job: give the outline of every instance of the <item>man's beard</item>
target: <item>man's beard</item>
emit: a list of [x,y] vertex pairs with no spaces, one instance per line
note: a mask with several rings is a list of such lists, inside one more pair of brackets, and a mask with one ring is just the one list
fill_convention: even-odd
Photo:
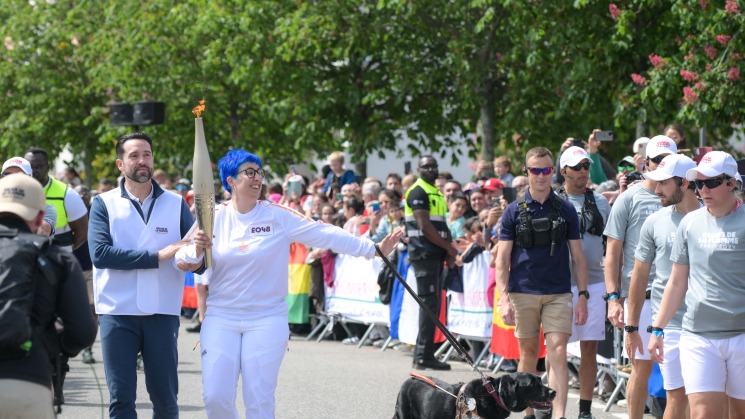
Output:
[[[131,180],[137,183],[146,183],[151,180],[152,174],[152,169],[148,167],[141,167],[143,166],[137,168],[126,173],[126,177]],[[141,169],[145,169],[147,173],[145,174],[137,174]]]
[[675,205],[683,201],[683,193],[682,189],[678,188],[673,193],[673,194],[669,196],[661,197],[661,203],[664,208],[671,205]]

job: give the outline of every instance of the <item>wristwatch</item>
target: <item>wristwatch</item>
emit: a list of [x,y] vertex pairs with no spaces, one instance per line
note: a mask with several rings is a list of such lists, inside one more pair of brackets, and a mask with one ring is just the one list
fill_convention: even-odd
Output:
[[578,291],[578,297],[584,295],[587,300],[591,299],[590,298],[590,294],[588,290]]
[[657,337],[663,338],[664,340],[664,328],[654,327],[650,325],[650,326],[647,327],[647,332]]
[[603,300],[608,301],[612,299],[619,299],[620,297],[620,296],[619,292],[615,291],[613,292],[607,293],[603,296]]
[[636,332],[639,330],[638,326],[625,325],[624,328],[625,332],[630,333]]

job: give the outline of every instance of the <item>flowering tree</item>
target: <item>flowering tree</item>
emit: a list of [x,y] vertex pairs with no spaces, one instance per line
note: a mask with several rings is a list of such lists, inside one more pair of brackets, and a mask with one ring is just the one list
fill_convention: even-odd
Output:
[[674,111],[675,120],[689,126],[705,127],[717,138],[726,138],[732,133],[733,124],[741,122],[745,103],[745,85],[739,76],[745,54],[745,42],[742,31],[745,19],[736,0],[709,1],[698,0],[675,2],[671,8],[671,21],[676,23],[676,48],[665,51],[648,50],[648,69],[629,74],[627,89],[630,93],[626,103],[636,103],[649,110],[664,113],[667,108]]

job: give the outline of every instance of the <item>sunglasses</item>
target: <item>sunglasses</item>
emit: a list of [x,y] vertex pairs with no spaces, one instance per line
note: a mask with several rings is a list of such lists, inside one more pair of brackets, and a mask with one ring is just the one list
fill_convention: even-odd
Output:
[[566,166],[569,168],[575,171],[579,171],[583,169],[585,170],[589,170],[591,163],[589,162],[585,162],[583,163],[578,163],[577,165],[573,166]]
[[240,171],[236,174],[236,176],[243,172],[245,172],[247,176],[247,177],[252,179],[256,177],[257,173],[259,176],[259,178],[264,178],[266,172],[262,169],[258,169],[248,168],[247,169]]
[[647,160],[652,162],[656,164],[660,164],[665,157],[667,157],[667,155],[661,155],[653,158],[647,158]]
[[627,170],[634,170],[635,168],[635,166],[631,165],[619,165],[616,169],[620,172]]
[[721,176],[719,177],[710,179],[702,180],[694,180],[697,189],[701,190],[705,185],[709,189],[713,189],[721,186],[724,182],[728,180],[729,178],[725,176]]
[[526,170],[534,175],[538,176],[538,175],[542,174],[546,176],[550,175],[553,172],[554,168],[553,166],[549,167],[540,168],[532,167],[526,167]]

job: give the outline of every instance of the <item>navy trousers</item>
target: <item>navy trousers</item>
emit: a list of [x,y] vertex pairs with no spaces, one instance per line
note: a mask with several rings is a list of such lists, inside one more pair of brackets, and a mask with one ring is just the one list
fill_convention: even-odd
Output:
[[146,387],[153,407],[153,419],[173,419],[179,416],[177,400],[178,388],[177,367],[178,363],[177,342],[179,323],[179,316],[158,314],[145,316],[111,315],[100,315],[99,320],[102,351],[107,384],[110,394],[110,403],[109,412],[110,418],[129,419],[137,417],[135,409],[137,381],[137,356],[141,352],[143,357]]

